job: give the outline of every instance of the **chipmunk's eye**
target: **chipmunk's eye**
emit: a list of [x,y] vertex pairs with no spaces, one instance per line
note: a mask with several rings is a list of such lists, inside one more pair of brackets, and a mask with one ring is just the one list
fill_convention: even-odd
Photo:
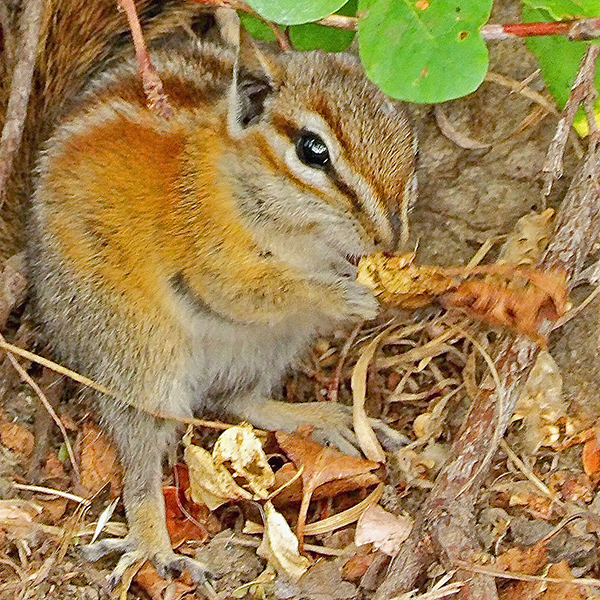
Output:
[[316,134],[308,132],[302,132],[298,138],[296,144],[296,149],[297,155],[301,162],[308,166],[321,169],[326,169],[330,162],[330,155],[327,146],[320,136]]

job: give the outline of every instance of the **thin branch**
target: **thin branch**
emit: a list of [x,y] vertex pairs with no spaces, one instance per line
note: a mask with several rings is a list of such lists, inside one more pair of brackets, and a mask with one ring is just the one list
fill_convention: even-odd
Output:
[[118,4],[126,14],[133,40],[136,55],[139,65],[139,69],[142,80],[144,91],[148,100],[148,105],[150,109],[155,111],[164,118],[168,120],[173,117],[173,110],[163,89],[162,82],[155,68],[150,59],[135,6],[134,0],[118,0]]
[[576,41],[581,41],[594,39],[600,37],[600,18],[586,18],[577,20],[546,22],[517,23],[503,24],[488,24],[483,26],[480,31],[482,36],[486,41],[493,40],[503,40],[513,38],[518,38],[555,35],[566,37],[571,40]]
[[[583,58],[562,115],[557,127],[555,135],[551,143],[542,171],[545,175],[544,192],[545,197],[550,193],[553,183],[563,175],[563,157],[569,133],[577,110],[584,99],[590,95],[592,104],[597,95],[594,85],[595,70],[599,49],[598,45],[589,45]],[[595,119],[590,119],[591,127],[596,128]],[[585,102],[585,106],[589,107],[589,102]]]
[[316,22],[317,24],[333,28],[351,31],[357,31],[359,18],[350,16],[333,14],[317,21]]
[[[10,352],[8,352],[7,357],[22,379],[25,382],[32,388],[50,415],[61,432],[65,445],[68,454],[72,465],[73,470],[78,478],[80,477],[79,468],[77,464],[74,452],[64,425],[41,389],[38,385]],[[0,340],[5,343],[7,342],[0,333]]]
[[25,5],[20,21],[21,25],[20,48],[18,55],[18,60],[13,72],[5,122],[0,140],[0,207],[4,202],[6,195],[6,187],[11,174],[15,157],[20,144],[24,128],[28,104],[31,91],[43,14],[46,0],[29,0]]
[[61,497],[75,502],[81,505],[89,506],[91,504],[90,500],[84,498],[71,493],[56,489],[41,486],[13,483],[13,487],[18,490],[29,491],[35,493],[40,493],[48,495]]

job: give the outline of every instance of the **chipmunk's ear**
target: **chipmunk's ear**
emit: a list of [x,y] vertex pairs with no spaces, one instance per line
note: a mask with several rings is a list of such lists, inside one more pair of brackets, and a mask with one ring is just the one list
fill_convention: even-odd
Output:
[[241,26],[237,14],[232,9],[218,9],[217,14],[217,19],[220,25],[222,38],[234,49],[236,58],[233,70],[232,82],[229,94],[229,114],[228,123],[230,132],[235,135],[261,120],[265,113],[267,102],[270,96],[275,93],[282,79],[282,69],[275,57],[261,51],[252,38]]

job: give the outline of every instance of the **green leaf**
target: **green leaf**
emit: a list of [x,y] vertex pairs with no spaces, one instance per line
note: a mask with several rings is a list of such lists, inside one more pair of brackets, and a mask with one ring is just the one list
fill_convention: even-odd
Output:
[[[527,44],[538,60],[542,74],[548,89],[562,110],[567,100],[578,69],[580,61],[588,44],[584,42],[574,42],[560,36],[547,36],[543,37],[532,37],[527,39]],[[545,11],[529,9],[523,6],[523,19],[528,22],[545,21],[551,20],[549,14]],[[600,79],[597,72],[596,77],[596,86],[600,85]]]
[[480,27],[487,22],[491,8],[492,0],[359,0],[359,11],[366,10],[366,15],[359,20],[359,52],[368,76],[387,93],[393,97],[413,102],[430,103],[440,102],[465,95],[477,89],[486,74],[488,66],[488,50],[479,32]]
[[[313,24],[301,24],[303,25],[290,26],[289,31],[290,39],[294,47],[300,50],[309,50],[320,48],[329,52],[339,52],[345,50],[350,44],[355,36],[355,32],[336,29]],[[337,13],[348,16],[355,16],[357,7],[357,0],[349,0]]]
[[286,25],[290,25],[306,23],[318,20],[336,12],[345,4],[346,0],[248,0],[248,4],[258,13],[265,18],[276,23]]
[[530,9],[541,9],[546,11],[551,15],[552,19],[548,19],[547,14],[543,21],[554,20],[565,20],[576,19],[584,17],[592,17],[600,15],[600,0],[523,0],[523,4]]
[[242,26],[255,38],[263,41],[270,42],[276,41],[276,38],[274,34],[266,23],[260,19],[252,15],[239,11],[239,15]]

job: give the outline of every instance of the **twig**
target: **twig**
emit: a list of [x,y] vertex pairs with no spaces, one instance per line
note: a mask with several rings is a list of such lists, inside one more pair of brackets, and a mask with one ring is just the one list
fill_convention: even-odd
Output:
[[486,41],[493,40],[503,40],[513,38],[518,38],[555,35],[566,37],[574,41],[581,41],[594,39],[600,37],[600,18],[584,18],[584,19],[565,21],[498,24],[488,24],[483,26],[480,31],[481,35]]
[[[473,576],[472,569],[465,566],[465,557],[482,553],[474,527],[475,518],[472,512],[472,505],[479,488],[487,474],[497,442],[502,439],[511,419],[516,402],[534,363],[538,350],[530,341],[522,338],[511,340],[508,336],[504,336],[495,360],[501,386],[483,385],[471,406],[468,414],[452,445],[451,457],[437,477],[434,487],[418,514],[413,532],[391,565],[386,578],[375,595],[375,600],[380,600],[411,590],[422,573],[438,558],[449,567],[461,566],[456,578],[465,582],[461,598],[491,600],[498,597],[492,573],[482,570]],[[540,266],[545,269],[564,269],[571,284],[578,280],[584,266],[585,259],[600,240],[600,200],[598,134],[591,137],[586,158],[576,174],[561,207],[554,237]],[[571,94],[582,94],[575,85]],[[590,68],[585,60],[579,70]],[[495,406],[501,406],[503,411],[496,413]],[[577,81],[583,79],[580,72]]]
[[6,117],[0,140],[0,208],[6,199],[7,184],[12,171],[15,156],[20,144],[24,128],[28,104],[31,91],[43,14],[45,4],[45,0],[27,0],[20,20],[21,29],[19,57],[12,76],[10,94],[7,107]]
[[491,144],[482,142],[469,137],[465,134],[461,132],[450,122],[441,105],[438,104],[434,106],[434,113],[437,124],[442,134],[461,148],[475,150],[491,148]]
[[463,568],[474,573],[486,574],[493,577],[512,580],[535,582],[563,584],[569,584],[584,587],[600,587],[600,580],[592,578],[575,578],[571,579],[533,575],[504,571],[491,567],[487,567],[482,565],[472,564],[460,560],[456,562]]
[[12,13],[8,8],[5,2],[0,2],[0,29],[3,43],[4,67],[10,70],[14,65],[13,63],[16,51],[16,41],[14,37]]
[[538,104],[551,114],[558,115],[558,111],[554,102],[540,93],[535,91],[525,84],[525,81],[519,81],[491,71],[489,71],[485,76],[485,81],[492,82],[510,89],[515,93],[527,98]]
[[357,31],[359,18],[357,17],[347,16],[335,14],[332,14],[316,22],[317,24],[333,28],[351,31]]
[[257,15],[264,22],[265,22],[272,32],[276,39],[279,47],[282,52],[286,52],[290,50],[292,46],[288,34],[287,36],[287,31],[282,31],[280,27],[276,24],[263,18]]
[[[545,175],[544,192],[545,197],[550,193],[553,183],[563,175],[563,157],[569,133],[577,110],[582,101],[590,94],[595,98],[596,94],[594,86],[595,67],[599,49],[598,45],[589,45],[583,58],[573,86],[549,149],[542,171]],[[590,121],[595,124],[595,119]]]
[[150,109],[156,111],[159,115],[168,120],[173,117],[173,110],[163,89],[162,82],[149,56],[134,2],[134,0],[118,0],[118,4],[126,14],[131,32],[144,90],[148,100],[148,105]]
[[113,395],[113,393],[106,387],[63,366],[31,352],[7,342],[5,338],[0,335],[0,347],[7,351],[11,354],[15,354],[38,364],[59,374],[67,376],[75,381],[91,388],[104,394]]
[[521,473],[545,496],[553,502],[560,506],[564,506],[564,504],[533,472],[512,449],[505,440],[501,440],[500,446],[506,454],[508,458]]
[[80,496],[59,490],[42,486],[13,483],[13,487],[19,490],[28,491],[61,497],[75,502],[82,505],[88,506],[91,504],[90,500],[84,498]]
[[[54,421],[61,432],[72,466],[73,470],[78,478],[80,477],[79,469],[76,461],[74,452],[72,447],[65,427],[59,417],[41,389],[35,381],[31,377],[10,352],[7,355],[8,359],[24,381],[30,385]],[[0,341],[7,344],[4,338],[0,333]]]
[[[497,24],[485,24],[480,29],[480,33],[485,41],[544,36],[563,36],[574,41],[581,41],[594,39],[600,37],[600,18],[588,18],[579,20],[542,22]],[[324,26],[340,29],[354,31],[358,30],[359,17],[348,16],[333,14],[316,22]]]

